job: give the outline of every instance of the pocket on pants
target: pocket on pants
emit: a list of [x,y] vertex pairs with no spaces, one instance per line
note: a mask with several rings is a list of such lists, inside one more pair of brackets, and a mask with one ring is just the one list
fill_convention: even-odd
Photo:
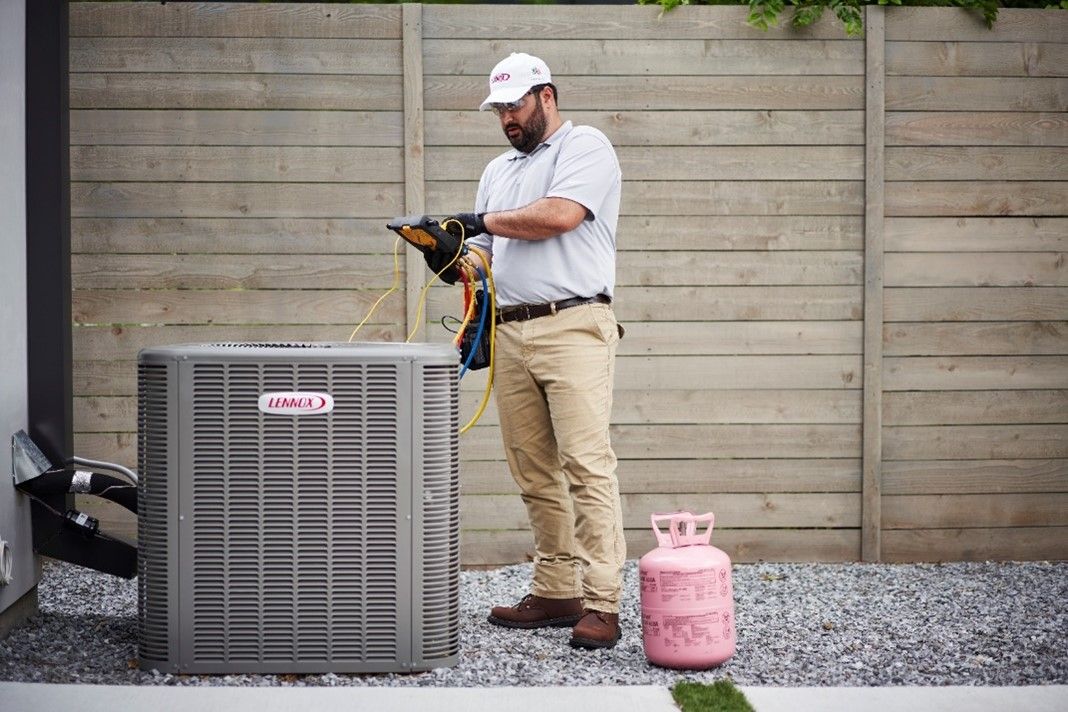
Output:
[[590,308],[594,322],[597,335],[606,344],[611,345],[618,342],[621,334],[613,313],[611,309],[605,306],[598,305]]

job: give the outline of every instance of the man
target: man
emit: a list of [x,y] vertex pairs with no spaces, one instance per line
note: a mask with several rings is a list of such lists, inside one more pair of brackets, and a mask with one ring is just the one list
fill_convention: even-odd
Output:
[[561,121],[549,67],[535,56],[514,53],[494,67],[489,80],[490,93],[479,110],[492,109],[513,149],[490,161],[480,180],[474,212],[452,216],[464,226],[469,245],[492,259],[498,305],[495,387],[503,440],[511,473],[520,487],[535,538],[533,589],[519,604],[494,607],[488,621],[504,627],[530,628],[574,626],[570,642],[574,647],[597,648],[614,647],[620,636],[618,613],[625,549],[615,455],[608,440],[615,352],[620,335],[611,307],[615,274],[615,236],[621,189],[620,167],[610,142],[600,130]]

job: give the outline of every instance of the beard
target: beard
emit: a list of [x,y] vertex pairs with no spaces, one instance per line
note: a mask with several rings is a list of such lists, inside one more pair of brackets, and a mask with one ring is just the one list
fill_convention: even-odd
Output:
[[[547,121],[539,95],[534,95],[536,104],[534,111],[524,125],[516,121],[512,121],[503,127],[506,137],[514,148],[522,153],[529,154],[542,142],[547,126]],[[509,133],[510,129],[519,129],[513,134]]]

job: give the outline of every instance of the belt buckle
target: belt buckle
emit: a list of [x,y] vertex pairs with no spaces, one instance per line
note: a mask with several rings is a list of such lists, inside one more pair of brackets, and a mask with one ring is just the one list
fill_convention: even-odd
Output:
[[553,301],[549,303],[550,311],[550,315],[554,317],[557,313],[557,302]]

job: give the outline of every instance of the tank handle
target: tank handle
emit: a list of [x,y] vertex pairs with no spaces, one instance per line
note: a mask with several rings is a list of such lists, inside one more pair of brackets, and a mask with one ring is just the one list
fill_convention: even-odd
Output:
[[[677,537],[677,525],[676,520],[681,515],[686,515],[693,517],[692,513],[688,512],[672,512],[670,513],[655,513],[651,514],[651,523],[659,546],[664,547],[673,547],[678,545],[674,541]],[[669,528],[666,531],[662,529],[663,523],[667,523]]]
[[[698,516],[688,512],[679,512],[671,518],[671,533],[672,546],[709,545],[714,522],[714,515],[711,511]],[[702,532],[698,533],[699,524],[708,524]],[[685,524],[685,531],[680,531],[679,524]]]

